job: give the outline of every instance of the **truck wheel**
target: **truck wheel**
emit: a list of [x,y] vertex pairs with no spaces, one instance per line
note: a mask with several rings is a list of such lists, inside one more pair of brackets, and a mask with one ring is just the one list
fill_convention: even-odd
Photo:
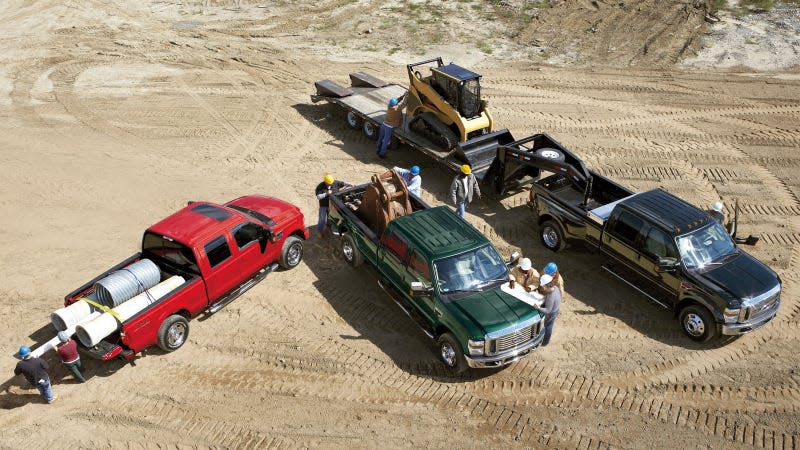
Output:
[[543,148],[536,150],[534,154],[537,156],[557,162],[563,162],[565,159],[565,155],[560,151],[554,148]]
[[467,370],[467,364],[460,346],[452,334],[448,333],[444,333],[438,338],[437,343],[441,359],[445,365],[456,373],[462,373]]
[[171,352],[176,350],[184,344],[188,338],[189,332],[189,325],[187,319],[180,315],[175,314],[168,317],[161,325],[158,332],[158,346],[166,352]]
[[362,130],[364,134],[368,139],[373,140],[377,140],[379,131],[379,127],[370,121],[365,120],[362,126]]
[[347,124],[351,129],[357,129],[361,128],[362,124],[362,118],[353,112],[348,110],[346,118]]
[[680,321],[683,332],[691,339],[697,342],[706,342],[717,336],[717,330],[716,323],[711,314],[706,308],[698,305],[690,305],[681,310],[680,315]]
[[544,246],[550,250],[554,251],[558,251],[564,247],[564,240],[563,233],[559,225],[553,221],[549,220],[543,223],[540,230],[541,240]]
[[301,240],[295,236],[289,236],[284,243],[281,252],[281,258],[279,263],[281,267],[287,270],[296,267],[302,259],[303,251],[303,244]]
[[360,266],[363,262],[363,257],[358,249],[355,244],[354,240],[350,234],[344,234],[342,237],[341,247],[343,256],[346,262],[352,266],[356,267]]

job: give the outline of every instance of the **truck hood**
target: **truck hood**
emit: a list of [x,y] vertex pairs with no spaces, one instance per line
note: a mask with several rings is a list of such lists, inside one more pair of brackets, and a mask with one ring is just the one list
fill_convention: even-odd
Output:
[[[265,224],[271,227],[285,222],[295,217],[300,214],[300,210],[295,206],[285,201],[272,197],[257,195],[251,195],[236,199],[226,204],[226,206],[236,206],[248,209],[260,214],[265,217],[257,217],[255,218],[266,223]],[[273,222],[269,224],[268,220]]]
[[738,255],[729,261],[723,264],[704,272],[695,272],[695,277],[703,284],[709,284],[727,292],[737,298],[744,300],[757,296],[775,287],[780,281],[776,273],[763,263],[745,252],[741,250]]
[[504,329],[539,315],[536,309],[522,301],[504,292],[499,287],[474,294],[454,301],[447,305],[451,308],[457,310],[461,315],[471,320],[475,326],[481,330],[482,334],[486,334]]

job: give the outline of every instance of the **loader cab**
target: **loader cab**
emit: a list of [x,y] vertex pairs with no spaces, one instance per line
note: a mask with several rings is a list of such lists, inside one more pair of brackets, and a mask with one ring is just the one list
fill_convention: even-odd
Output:
[[431,69],[433,78],[432,85],[437,92],[444,97],[451,106],[458,111],[462,117],[469,119],[479,116],[481,112],[480,87],[480,81],[481,75],[451,63],[452,64],[445,65]]

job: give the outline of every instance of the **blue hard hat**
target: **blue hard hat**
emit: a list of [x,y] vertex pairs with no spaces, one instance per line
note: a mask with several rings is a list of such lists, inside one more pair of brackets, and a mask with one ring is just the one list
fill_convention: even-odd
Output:
[[545,265],[544,269],[544,273],[550,275],[555,274],[558,270],[558,269],[557,265],[553,262],[549,262]]
[[410,173],[414,175],[418,175],[420,172],[420,167],[415,165],[410,168]]
[[395,98],[391,98],[388,103],[390,107],[393,107],[397,105],[398,104],[398,100]]
[[28,356],[31,352],[30,348],[27,346],[24,345],[19,348],[19,354],[21,358],[24,358]]

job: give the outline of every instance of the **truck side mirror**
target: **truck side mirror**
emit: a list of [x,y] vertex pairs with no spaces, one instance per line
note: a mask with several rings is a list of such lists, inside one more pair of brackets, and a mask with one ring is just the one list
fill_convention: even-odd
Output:
[[433,288],[428,288],[421,282],[417,281],[413,281],[410,285],[410,295],[413,296],[429,295],[433,292]]
[[679,265],[677,258],[671,257],[660,257],[655,267],[656,272],[662,273],[663,272],[672,272],[676,271]]
[[520,253],[516,251],[514,251],[511,255],[509,261],[506,262],[506,265],[510,267],[511,266],[515,265],[518,261],[520,257]]

